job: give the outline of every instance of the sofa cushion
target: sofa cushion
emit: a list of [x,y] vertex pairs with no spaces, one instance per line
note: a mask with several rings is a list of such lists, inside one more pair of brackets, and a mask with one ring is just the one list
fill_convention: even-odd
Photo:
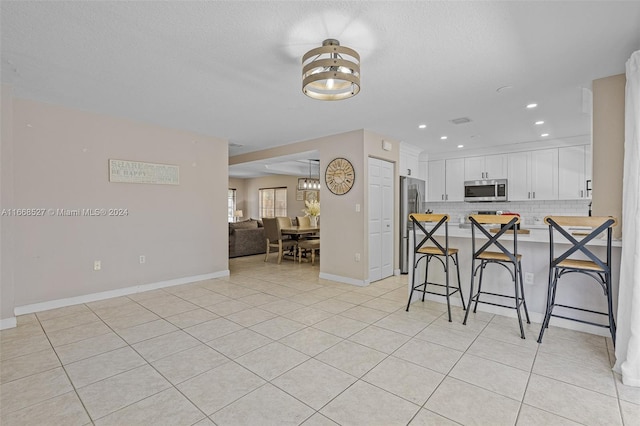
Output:
[[231,223],[230,226],[233,229],[249,229],[258,228],[258,222],[250,219],[250,220],[239,222]]

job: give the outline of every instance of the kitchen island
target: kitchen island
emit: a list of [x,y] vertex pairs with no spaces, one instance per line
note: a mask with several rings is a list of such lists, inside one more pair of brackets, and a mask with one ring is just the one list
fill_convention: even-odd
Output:
[[[518,253],[522,255],[522,264],[525,298],[532,323],[541,323],[545,313],[548,283],[549,253],[549,233],[547,225],[522,225],[522,229],[528,229],[530,234],[517,234]],[[568,274],[559,282],[556,299],[557,302],[602,312],[606,312],[607,300],[600,285],[592,279],[582,274]],[[470,226],[449,223],[449,247],[459,249],[461,286],[464,298],[468,303],[471,278],[471,261],[472,255]],[[505,294],[514,294],[513,279],[506,269],[496,265],[489,265],[485,271],[483,282],[483,291]],[[616,313],[622,240],[613,240],[612,245],[612,278],[614,313]],[[609,329],[552,317],[550,325],[582,331],[609,337]],[[478,310],[516,318],[516,310],[479,303]],[[444,283],[444,272],[438,262],[432,262],[429,272],[429,282]],[[598,257],[606,258],[606,238],[591,240],[588,246]],[[573,310],[567,316],[598,322],[606,323],[606,317]],[[568,248],[568,241],[556,233],[553,237],[557,252]],[[506,248],[512,249],[513,235],[506,234],[500,238]],[[416,278],[416,283],[424,281],[424,261],[420,263]],[[426,299],[446,304],[444,296],[427,294]],[[409,240],[410,253],[409,264],[414,265],[413,250],[413,231]],[[411,291],[413,268],[409,267],[407,291]],[[420,303],[422,292],[413,292],[412,303]],[[452,305],[461,306],[460,297],[456,294],[450,298]],[[438,241],[444,245],[444,228],[436,233]],[[451,265],[450,283],[456,283],[455,267]],[[514,334],[520,334],[515,318],[513,330]],[[527,339],[537,339],[537,336],[526,335]],[[532,280],[527,279],[528,274],[533,274]],[[576,236],[577,241],[583,237]],[[473,321],[472,315],[468,321]],[[418,236],[424,235],[416,232]],[[432,286],[431,290],[438,287]]]

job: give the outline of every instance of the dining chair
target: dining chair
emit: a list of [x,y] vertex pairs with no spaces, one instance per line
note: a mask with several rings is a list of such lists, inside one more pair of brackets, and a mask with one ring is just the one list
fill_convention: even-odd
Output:
[[266,249],[265,262],[267,261],[272,247],[277,249],[278,255],[278,259],[277,263],[280,264],[283,256],[283,252],[286,248],[288,250],[292,249],[295,250],[298,242],[289,238],[283,238],[281,231],[281,223],[285,223],[287,222],[281,219],[289,219],[289,227],[291,222],[289,218],[263,218],[263,223],[266,241]]
[[309,239],[305,240],[299,240],[298,245],[298,263],[301,263],[302,259],[302,254],[305,249],[311,252],[311,263],[313,267],[315,264],[316,253],[320,248],[320,239]]
[[[299,227],[302,228],[309,228],[311,227],[311,223],[310,218],[309,216],[297,216],[296,219]],[[308,240],[319,239],[319,237],[318,233],[313,233],[315,234],[308,234],[299,237],[299,240]]]
[[303,227],[311,227],[311,225],[310,218],[307,216],[298,216],[296,217],[298,225],[298,226]]
[[[549,227],[549,275],[546,310],[537,343],[542,343],[542,338],[552,316],[606,328],[609,328],[614,345],[616,340],[616,327],[612,303],[612,289],[611,266],[612,230],[617,223],[616,218],[605,216],[548,216],[543,220]],[[576,306],[574,300],[571,305],[556,303],[557,284],[560,278],[570,273],[577,273],[589,277],[602,287],[604,295],[607,299],[607,311],[603,312]],[[586,247],[589,242],[599,237],[606,232],[606,238],[605,255],[597,256],[592,248]],[[566,316],[570,311],[582,311],[585,318],[592,314],[608,316],[607,324]],[[565,245],[556,247],[553,240],[556,233],[568,241],[569,247],[565,249]],[[552,313],[555,307],[559,308],[564,315]],[[555,253],[558,247],[562,247],[561,253]],[[569,257],[578,254],[583,258]]]

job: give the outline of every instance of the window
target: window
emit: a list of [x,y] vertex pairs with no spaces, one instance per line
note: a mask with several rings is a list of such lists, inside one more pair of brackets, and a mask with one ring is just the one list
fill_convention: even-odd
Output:
[[287,216],[287,190],[286,186],[281,188],[265,188],[259,189],[259,208],[261,217],[273,217],[280,216],[282,217]]
[[228,189],[228,222],[234,222],[234,212],[236,209],[236,189]]

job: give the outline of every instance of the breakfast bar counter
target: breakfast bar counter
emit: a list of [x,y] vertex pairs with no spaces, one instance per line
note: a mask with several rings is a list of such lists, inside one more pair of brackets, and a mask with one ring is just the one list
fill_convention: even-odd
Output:
[[[549,263],[549,231],[547,225],[522,225],[523,230],[527,229],[529,234],[518,233],[517,238],[518,253],[522,255],[522,264],[525,298],[532,322],[541,323],[545,313],[548,283]],[[582,274],[570,274],[563,278],[563,285],[558,287],[557,301],[597,311],[606,311],[606,298],[600,285],[592,279]],[[459,252],[461,286],[464,298],[468,302],[471,277],[471,261],[472,255],[470,226],[449,223],[449,248],[457,248]],[[505,294],[513,293],[513,281],[507,269],[494,265],[489,265],[483,284],[483,291]],[[612,245],[612,271],[614,314],[617,309],[617,301],[622,240],[613,240]],[[609,335],[608,329],[552,317],[550,325],[588,332],[605,336]],[[445,283],[443,269],[439,262],[432,262],[429,272],[429,282]],[[517,314],[514,310],[479,303],[478,310],[513,317]],[[606,256],[606,239],[599,238],[591,241],[588,245],[596,255],[602,258]],[[413,232],[409,232],[409,258],[408,289],[410,293],[413,273]],[[603,316],[580,312],[571,314],[577,318],[601,322]],[[554,242],[558,250],[567,249],[568,241],[555,233]],[[508,249],[512,249],[513,234],[505,234],[499,238]],[[421,262],[416,277],[416,283],[424,281],[424,262]],[[444,296],[426,294],[427,299],[446,304]],[[436,232],[438,241],[444,245],[444,228]],[[415,292],[412,296],[412,303],[419,303],[423,293]],[[456,294],[451,297],[452,305],[461,306],[460,297]],[[449,283],[456,283],[455,266],[450,265],[452,272]],[[578,241],[582,238],[580,228],[575,228],[572,233]],[[519,334],[517,323],[514,319],[513,333]],[[527,336],[527,339],[537,339],[537,336]],[[417,232],[417,236],[425,235]],[[474,321],[471,316],[468,321]]]

